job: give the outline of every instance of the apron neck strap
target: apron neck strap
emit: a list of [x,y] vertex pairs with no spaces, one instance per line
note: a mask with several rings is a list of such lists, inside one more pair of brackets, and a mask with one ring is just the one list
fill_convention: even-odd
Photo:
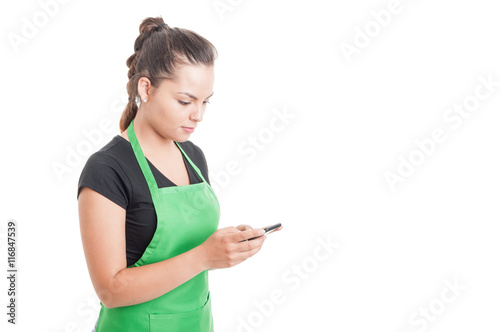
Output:
[[127,129],[127,134],[135,155],[138,162],[148,184],[150,190],[153,191],[159,190],[157,184],[153,174],[144,155],[137,138],[135,134],[133,123],[134,118]]
[[197,173],[200,178],[201,178],[203,182],[207,182],[203,176],[201,171],[200,170],[184,151],[181,147],[179,143],[175,141],[174,141],[175,143],[188,161],[192,167]]

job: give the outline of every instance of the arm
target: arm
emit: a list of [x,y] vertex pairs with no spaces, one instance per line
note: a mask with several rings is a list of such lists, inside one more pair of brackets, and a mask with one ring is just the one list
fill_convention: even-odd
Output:
[[126,255],[125,229],[126,211],[121,207],[107,198],[87,187],[83,187],[79,196],[78,203],[81,235],[83,247],[92,284],[101,302],[108,308],[137,304],[153,299],[162,295],[182,284],[206,269],[223,268],[236,265],[257,253],[260,249],[265,237],[258,240],[239,242],[251,237],[259,235],[259,229],[254,230],[250,229],[242,232],[232,226],[216,231],[201,245],[173,258],[152,264],[136,267],[127,268]]

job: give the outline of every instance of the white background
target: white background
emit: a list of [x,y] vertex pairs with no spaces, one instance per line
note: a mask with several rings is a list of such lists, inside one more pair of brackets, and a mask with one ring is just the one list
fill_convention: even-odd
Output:
[[[496,3],[488,0],[460,1],[400,0],[398,10],[381,26],[369,12],[387,10],[390,1],[308,1],[220,0],[230,8],[220,14],[212,1],[69,1],[65,2],[31,1],[2,2],[0,13],[2,60],[2,144],[0,258],[6,276],[6,225],[10,218],[18,222],[18,270],[17,325],[7,324],[7,279],[0,282],[1,331],[91,331],[97,317],[99,303],[91,285],[81,244],[76,195],[79,175],[90,153],[97,151],[119,133],[118,124],[126,96],[127,70],[125,60],[131,55],[140,22],[146,17],[161,15],[170,26],[190,29],[209,39],[217,48],[215,94],[200,126],[190,139],[204,151],[221,206],[220,227],[247,223],[258,227],[282,221],[284,230],[269,236],[259,254],[233,268],[210,272],[210,285],[216,331],[492,331],[500,328],[498,241],[500,165],[498,154],[500,89],[497,85],[457,127],[443,117],[452,106],[474,101],[476,88],[485,94],[479,77],[500,83],[498,31],[500,27]],[[397,174],[402,159],[411,158],[421,163],[391,188],[384,174]],[[447,138],[424,155],[414,141],[430,140],[434,129],[442,130]],[[277,113],[290,116],[280,132],[269,129]],[[238,163],[240,172],[223,184],[223,173],[229,163]],[[253,159],[237,148],[251,148],[250,137],[261,137]],[[22,37],[27,23],[40,25],[30,38]],[[359,46],[356,53],[346,56],[340,46]],[[112,132],[99,130],[101,121],[112,122]],[[317,241],[338,243],[329,253]],[[67,165],[63,173],[55,171],[54,165]],[[359,33],[366,28],[372,29],[365,39]],[[93,143],[87,137],[89,132],[98,133]],[[459,289],[449,290],[449,283],[459,283]],[[50,16],[42,9],[52,3]],[[12,37],[26,39],[16,46]],[[275,293],[281,293],[280,301],[272,302]]]

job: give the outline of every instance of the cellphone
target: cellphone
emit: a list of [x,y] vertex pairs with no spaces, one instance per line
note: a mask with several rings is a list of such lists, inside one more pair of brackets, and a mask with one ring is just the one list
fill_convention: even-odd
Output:
[[[265,234],[267,234],[271,232],[280,227],[281,227],[281,223],[276,223],[278,224],[275,224],[264,229],[265,230]],[[253,240],[262,236],[261,234],[260,236],[250,238],[247,240]]]

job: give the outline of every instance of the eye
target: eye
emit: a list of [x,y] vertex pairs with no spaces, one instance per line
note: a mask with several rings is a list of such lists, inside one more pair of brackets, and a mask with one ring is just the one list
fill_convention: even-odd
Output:
[[209,104],[210,102],[207,100],[202,103],[206,104]]
[[189,105],[190,103],[191,102],[187,102],[180,100],[177,101],[182,105]]

